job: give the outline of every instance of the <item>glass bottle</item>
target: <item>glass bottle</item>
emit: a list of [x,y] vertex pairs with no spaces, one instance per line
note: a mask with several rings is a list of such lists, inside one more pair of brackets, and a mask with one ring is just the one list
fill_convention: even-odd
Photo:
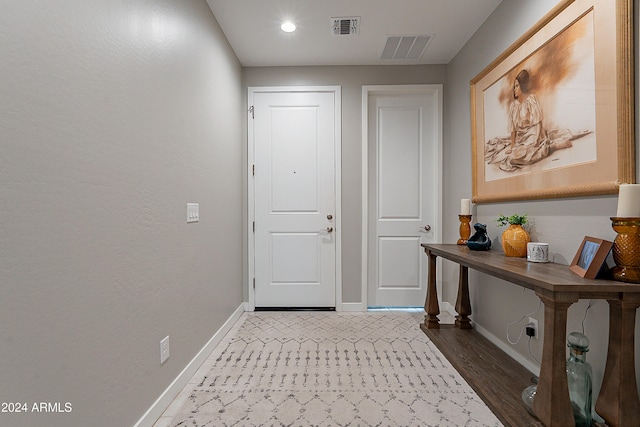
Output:
[[566,367],[569,395],[573,410],[576,427],[590,427],[592,423],[592,369],[589,363],[586,362],[586,352],[588,352],[589,340],[584,334],[577,332],[571,332],[568,337],[568,345],[570,352]]
[[524,389],[521,395],[522,400],[527,410],[530,414],[535,416],[533,409],[533,401],[536,395],[537,389],[538,377],[532,377],[532,381],[534,384]]

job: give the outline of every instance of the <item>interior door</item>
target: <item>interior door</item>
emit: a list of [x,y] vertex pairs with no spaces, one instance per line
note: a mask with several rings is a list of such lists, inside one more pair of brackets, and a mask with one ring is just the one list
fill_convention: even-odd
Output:
[[371,94],[368,100],[368,168],[369,172],[368,191],[369,214],[368,221],[368,306],[422,306],[425,300],[427,273],[427,259],[420,247],[420,243],[435,242],[438,234],[440,186],[439,145],[441,136],[439,91],[423,93]]
[[255,307],[335,307],[336,303],[336,163],[337,130],[336,125],[336,93],[332,91],[253,92],[253,111],[254,187],[254,216],[255,220],[254,243],[255,284],[254,293]]

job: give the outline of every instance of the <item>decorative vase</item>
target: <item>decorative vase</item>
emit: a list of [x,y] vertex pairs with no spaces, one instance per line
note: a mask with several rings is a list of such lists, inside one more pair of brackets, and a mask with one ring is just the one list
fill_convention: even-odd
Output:
[[535,413],[533,411],[533,402],[535,398],[537,391],[537,383],[539,379],[535,378],[534,384],[524,389],[521,395],[522,400],[527,410],[531,415],[535,416]]
[[531,241],[529,233],[519,224],[512,224],[502,233],[502,245],[505,255],[509,257],[526,257],[527,253],[527,244]]

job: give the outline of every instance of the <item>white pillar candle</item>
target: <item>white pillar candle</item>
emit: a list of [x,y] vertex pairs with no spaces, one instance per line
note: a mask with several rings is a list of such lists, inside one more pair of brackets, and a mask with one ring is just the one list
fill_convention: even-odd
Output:
[[640,217],[640,184],[621,184],[619,187],[619,192],[617,213],[616,217],[622,217],[626,218],[633,217]]
[[463,215],[470,215],[471,213],[471,203],[470,199],[461,199],[461,203],[460,214]]

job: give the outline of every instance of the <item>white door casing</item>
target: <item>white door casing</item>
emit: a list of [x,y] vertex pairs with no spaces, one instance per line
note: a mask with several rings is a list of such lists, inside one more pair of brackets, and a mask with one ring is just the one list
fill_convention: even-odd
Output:
[[339,307],[341,291],[340,272],[340,206],[339,202],[340,164],[340,87],[276,87],[272,88],[249,88],[249,105],[253,107],[250,112],[248,129],[249,187],[249,310],[258,307]]
[[369,86],[363,88],[363,151],[363,299],[367,306],[423,306],[426,292],[427,259],[419,243],[441,242],[441,214],[442,114],[441,85],[420,85],[416,86]]

